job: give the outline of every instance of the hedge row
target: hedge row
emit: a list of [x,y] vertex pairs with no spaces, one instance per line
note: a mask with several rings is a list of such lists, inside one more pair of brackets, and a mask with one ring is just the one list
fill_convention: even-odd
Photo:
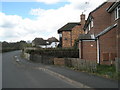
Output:
[[38,49],[36,50],[26,50],[26,53],[33,54],[45,55],[54,57],[63,58],[78,58],[79,56],[79,50],[77,49]]

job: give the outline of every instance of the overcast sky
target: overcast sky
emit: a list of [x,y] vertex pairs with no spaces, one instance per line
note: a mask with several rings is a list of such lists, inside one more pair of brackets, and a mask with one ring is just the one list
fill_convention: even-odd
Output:
[[[16,0],[17,1],[16,3],[15,0],[3,0],[0,3],[0,41],[4,41],[13,42],[23,40],[28,40],[32,41],[34,38],[39,37],[46,39],[53,36],[59,39],[59,34],[58,36],[57,30],[69,22],[80,22],[80,15],[83,11],[85,15],[86,13],[86,19],[87,17],[89,12],[90,12],[104,2],[106,0],[31,0],[31,2],[26,0]],[[21,2],[24,1],[26,2]]]

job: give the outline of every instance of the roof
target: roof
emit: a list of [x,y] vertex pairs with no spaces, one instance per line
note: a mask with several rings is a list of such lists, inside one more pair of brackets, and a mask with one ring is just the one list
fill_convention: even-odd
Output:
[[117,26],[117,23],[113,25],[108,27],[101,32],[95,36],[90,34],[83,34],[79,36],[79,40],[94,40],[99,37],[103,35],[111,30]]
[[99,36],[103,35],[109,31],[117,26],[117,24],[115,24],[113,25],[108,27],[101,32],[97,35],[94,37],[101,37]]
[[107,9],[107,10],[109,13],[113,11],[120,3],[120,0],[119,2],[115,2],[108,8]]
[[37,45],[49,45],[53,42],[60,42],[54,37],[50,37],[52,38],[47,38],[49,39],[45,40],[42,38],[35,38],[32,42]]
[[50,44],[53,42],[59,42],[58,39],[54,38],[56,37],[50,37],[52,38],[48,38],[47,40],[49,43]]
[[88,34],[81,34],[79,37],[80,40],[95,40],[95,39],[94,35]]
[[35,38],[32,42],[37,45],[46,45],[46,41],[42,38]]
[[80,22],[74,22],[72,23],[68,23],[59,29],[58,28],[58,33],[61,33],[63,31],[71,31],[76,25],[80,25]]

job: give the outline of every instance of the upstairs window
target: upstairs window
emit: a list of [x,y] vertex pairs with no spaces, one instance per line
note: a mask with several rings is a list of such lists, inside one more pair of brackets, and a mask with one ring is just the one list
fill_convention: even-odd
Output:
[[119,18],[120,18],[120,4],[115,10],[115,20]]
[[90,24],[89,23],[88,28],[89,32],[91,28]]
[[93,27],[93,18],[91,21],[91,27]]

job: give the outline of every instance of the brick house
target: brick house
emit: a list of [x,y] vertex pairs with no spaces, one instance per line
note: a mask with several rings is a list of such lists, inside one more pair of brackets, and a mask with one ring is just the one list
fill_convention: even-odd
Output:
[[81,22],[78,22],[68,23],[59,29],[58,32],[60,40],[60,45],[61,43],[62,48],[69,48],[74,46],[74,43],[77,38],[78,40],[79,34],[83,34],[84,33],[83,28],[83,27],[85,23],[85,15],[83,14],[79,15],[81,16],[81,20],[80,18]]
[[91,12],[90,13],[84,26],[84,28],[85,34],[79,36],[79,44],[80,54],[80,58],[88,60],[97,60],[95,61],[99,64],[110,64],[114,63],[115,58],[118,57],[118,40],[120,36],[119,37],[118,33],[120,30],[120,23],[119,19],[120,15],[120,2],[105,2]]

